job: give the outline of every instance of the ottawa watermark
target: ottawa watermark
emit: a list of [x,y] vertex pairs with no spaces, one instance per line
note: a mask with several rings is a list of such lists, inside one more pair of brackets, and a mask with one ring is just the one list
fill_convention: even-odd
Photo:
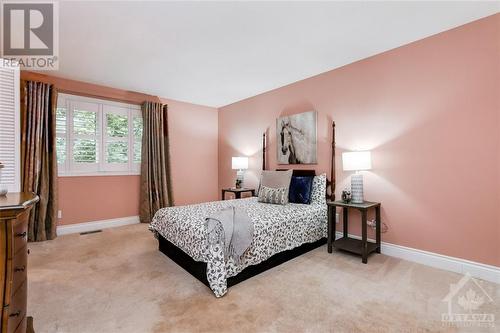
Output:
[[22,69],[31,70],[58,70],[59,36],[59,30],[58,1],[36,1],[2,0],[0,8],[1,28],[1,51],[0,55],[3,67],[14,66],[18,66]]
[[447,303],[448,310],[447,313],[442,313],[441,319],[444,326],[459,327],[484,327],[491,328],[495,327],[495,314],[483,310],[486,304],[495,302],[476,279],[472,278],[468,272],[458,283],[450,285],[450,291],[442,301]]

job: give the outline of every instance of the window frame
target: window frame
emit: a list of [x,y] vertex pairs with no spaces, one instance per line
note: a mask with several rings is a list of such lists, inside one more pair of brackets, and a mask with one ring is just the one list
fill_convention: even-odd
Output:
[[[57,107],[66,109],[66,130],[64,134],[56,130],[56,137],[64,138],[66,142],[66,158],[64,163],[58,163],[58,177],[100,176],[131,175],[140,175],[140,167],[141,163],[135,163],[133,159],[135,138],[133,131],[133,121],[136,116],[142,118],[142,113],[139,105],[111,101],[107,100],[67,94],[60,93],[58,96]],[[96,136],[95,134],[97,154],[97,163],[78,163],[73,160],[73,144],[75,138],[90,138],[90,135],[75,134],[73,130],[73,115],[75,106],[94,105],[90,110],[85,110],[96,112]],[[128,121],[128,136],[123,139],[111,138],[107,137],[107,121],[106,114],[116,114],[127,115]],[[106,158],[107,141],[127,141],[128,145],[128,162],[123,164],[117,163],[107,163]]]

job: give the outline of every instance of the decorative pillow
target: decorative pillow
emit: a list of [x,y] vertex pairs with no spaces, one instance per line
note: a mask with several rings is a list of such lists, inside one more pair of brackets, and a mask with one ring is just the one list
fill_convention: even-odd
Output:
[[311,197],[311,204],[326,204],[326,175],[325,173],[318,176],[315,176],[313,180],[312,190]]
[[262,172],[259,190],[259,194],[263,187],[273,188],[276,189],[285,188],[286,194],[286,203],[288,203],[288,194],[293,170],[281,171],[274,171],[264,170]]
[[312,188],[313,180],[314,176],[292,176],[290,185],[289,194],[289,202],[293,203],[306,204],[310,204],[311,200]]
[[277,204],[284,205],[288,203],[288,199],[287,188],[283,187],[284,188],[270,188],[262,185],[259,192],[258,201],[264,203]]

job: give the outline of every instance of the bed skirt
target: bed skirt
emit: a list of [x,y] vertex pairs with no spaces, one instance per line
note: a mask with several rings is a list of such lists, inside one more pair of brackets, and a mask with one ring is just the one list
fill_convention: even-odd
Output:
[[[227,278],[227,287],[233,286],[245,280],[303,254],[321,246],[326,244],[326,238],[322,238],[312,243],[305,243],[293,249],[283,251],[272,256],[259,264],[248,266],[235,276]],[[159,250],[200,281],[210,288],[210,286],[206,275],[207,263],[193,260],[190,256],[160,235],[158,233],[159,246]]]

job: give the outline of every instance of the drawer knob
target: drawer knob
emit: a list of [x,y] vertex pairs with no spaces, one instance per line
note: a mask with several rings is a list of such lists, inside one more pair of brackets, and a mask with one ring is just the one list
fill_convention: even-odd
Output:
[[26,231],[25,232],[16,234],[15,236],[18,237],[22,238],[26,237],[27,234]]
[[16,272],[21,272],[25,271],[25,267],[26,268],[24,265],[20,267],[17,267],[13,270]]
[[14,313],[12,313],[8,316],[11,317],[18,317],[21,313],[21,311],[19,310]]

